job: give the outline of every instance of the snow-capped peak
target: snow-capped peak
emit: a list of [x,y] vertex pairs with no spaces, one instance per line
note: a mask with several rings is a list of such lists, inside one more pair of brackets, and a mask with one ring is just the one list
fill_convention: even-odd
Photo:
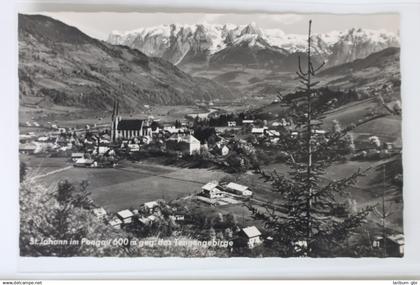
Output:
[[[219,52],[228,46],[245,44],[249,46],[268,47],[277,47],[292,53],[306,51],[307,43],[307,34],[288,34],[279,29],[263,29],[252,23],[246,25],[201,23],[192,25],[180,24],[163,25],[142,28],[124,32],[114,31],[108,36],[108,43],[126,45],[138,49],[148,55],[164,57],[175,63],[179,62],[189,50],[198,51],[207,51],[210,55]],[[343,31],[335,31],[311,35],[313,52],[326,57],[339,52],[342,47],[352,45],[364,48],[367,44],[371,47],[355,56],[356,58],[372,51],[377,51],[386,47],[399,45],[399,36],[384,30],[374,30],[356,28]]]

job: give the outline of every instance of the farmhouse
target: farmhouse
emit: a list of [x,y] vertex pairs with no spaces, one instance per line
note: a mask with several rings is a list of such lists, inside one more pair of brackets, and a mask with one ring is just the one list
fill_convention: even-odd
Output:
[[27,143],[23,144],[20,144],[19,147],[19,152],[27,154],[31,154],[39,152],[42,149],[39,146],[34,143]]
[[210,198],[211,199],[217,198],[222,196],[222,192],[218,189],[218,182],[216,181],[213,181],[209,182],[203,186],[202,187],[202,194],[206,197]]
[[159,207],[159,203],[156,201],[149,201],[151,202],[144,203],[144,207],[150,212],[152,212],[156,209],[154,208],[157,208]]
[[71,159],[75,162],[79,159],[84,158],[84,153],[72,153],[71,155]]
[[262,128],[252,128],[251,133],[255,135],[261,136],[264,135],[265,131],[267,128],[268,127],[264,127]]
[[90,159],[80,158],[76,160],[74,164],[75,167],[92,167],[94,164],[94,160]]
[[100,207],[101,208],[96,208],[92,210],[94,215],[98,218],[101,219],[105,218],[107,213],[106,212],[104,208]]
[[191,155],[195,153],[200,153],[200,141],[193,136],[189,134],[175,134],[166,140],[166,148],[168,152],[176,153],[180,153],[186,155]]
[[213,153],[217,154],[218,155],[225,156],[229,153],[230,149],[225,145],[220,144],[222,143],[217,143],[213,148]]
[[247,239],[247,243],[249,248],[253,248],[258,245],[262,243],[261,237],[261,233],[255,226],[251,226],[242,229],[241,232]]
[[383,238],[384,237],[380,236],[375,237],[372,246],[375,248],[382,248],[386,247],[386,251],[389,256],[398,257],[402,257],[404,254],[404,235],[400,234],[397,234],[393,235],[387,236],[384,244]]
[[117,217],[113,218],[113,219],[109,221],[109,225],[110,225],[115,228],[120,229],[122,224],[124,223],[118,218]]
[[139,222],[143,224],[144,225],[149,225],[155,222],[160,219],[158,217],[154,215],[151,215],[147,217],[143,217],[139,218]]
[[127,210],[123,210],[117,213],[117,216],[124,224],[128,224],[133,222],[133,217],[134,215],[130,210],[126,209]]
[[252,196],[253,192],[248,189],[248,186],[241,185],[233,182],[229,182],[225,187],[225,190],[234,194],[245,196]]

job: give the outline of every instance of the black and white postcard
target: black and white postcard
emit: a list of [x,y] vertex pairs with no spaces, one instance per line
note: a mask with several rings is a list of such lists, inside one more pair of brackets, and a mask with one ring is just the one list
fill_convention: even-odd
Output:
[[402,137],[401,132],[400,17],[397,13],[364,14],[237,13],[145,11],[127,12],[40,11],[18,14],[19,139],[20,183],[19,190],[20,224],[19,250],[22,257],[221,257],[281,257],[362,257],[404,257]]

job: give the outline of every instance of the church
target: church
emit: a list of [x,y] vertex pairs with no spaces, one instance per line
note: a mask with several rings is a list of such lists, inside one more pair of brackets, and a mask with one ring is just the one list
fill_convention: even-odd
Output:
[[151,137],[152,135],[152,129],[150,125],[148,120],[134,119],[122,119],[119,115],[119,102],[115,102],[112,116],[111,131],[111,137],[113,142],[114,142],[120,139],[127,140],[140,137],[146,137],[144,136]]

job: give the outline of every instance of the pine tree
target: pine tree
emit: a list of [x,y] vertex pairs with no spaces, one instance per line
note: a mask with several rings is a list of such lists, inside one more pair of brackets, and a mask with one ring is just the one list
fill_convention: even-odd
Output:
[[343,157],[341,147],[349,129],[353,127],[341,128],[335,132],[324,133],[318,131],[321,124],[323,106],[316,108],[314,102],[322,95],[320,90],[314,87],[320,82],[313,81],[317,71],[321,69],[324,63],[315,68],[312,62],[311,53],[311,21],[309,21],[308,44],[306,58],[306,68],[302,68],[302,62],[299,56],[297,76],[304,88],[299,88],[304,95],[305,101],[302,105],[296,104],[294,109],[293,120],[299,133],[297,137],[283,136],[279,143],[283,151],[287,152],[289,157],[288,162],[290,169],[289,175],[281,175],[275,171],[271,173],[259,172],[266,182],[271,184],[282,200],[281,204],[272,202],[267,203],[263,210],[261,207],[249,206],[255,219],[262,220],[267,230],[274,239],[273,245],[281,256],[333,256],[342,255],[347,245],[346,241],[354,231],[360,226],[371,209],[367,208],[359,212],[352,212],[347,205],[340,200],[340,196],[346,193],[345,189],[357,182],[355,180],[365,172],[359,171],[346,178],[325,183],[322,177],[327,167]]

